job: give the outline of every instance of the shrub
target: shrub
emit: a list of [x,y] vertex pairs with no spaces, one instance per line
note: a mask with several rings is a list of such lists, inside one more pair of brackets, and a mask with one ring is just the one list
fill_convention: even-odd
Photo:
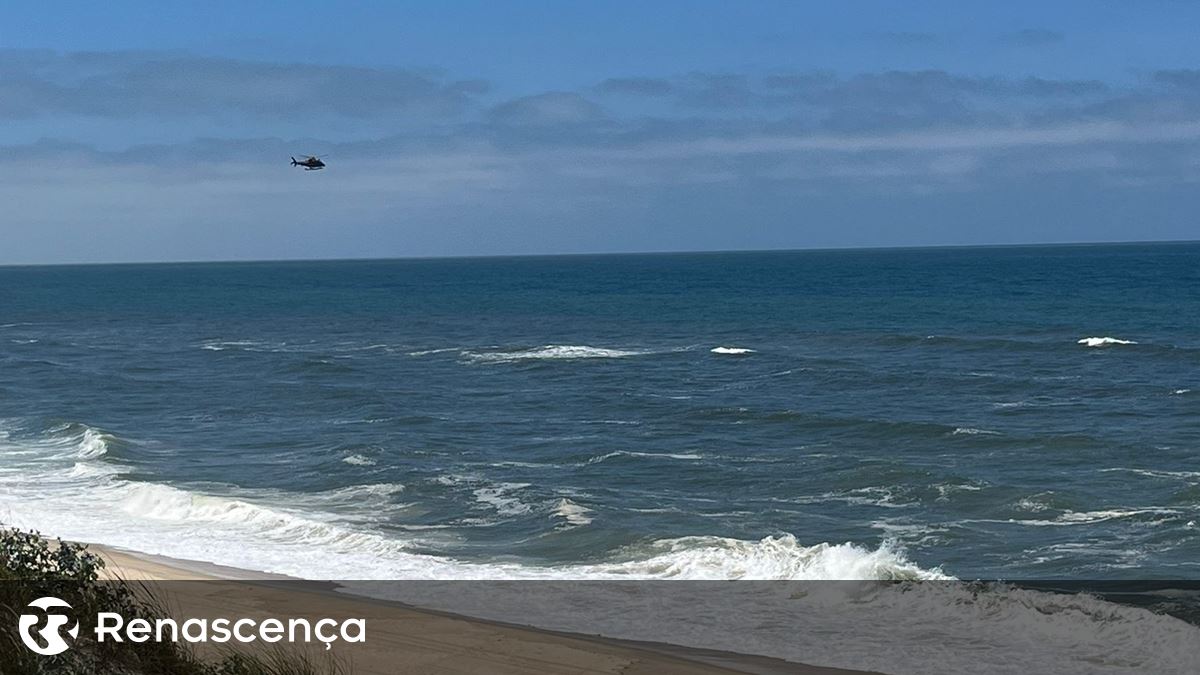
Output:
[[[93,639],[94,619],[99,612],[115,612],[129,619],[137,617],[151,621],[167,617],[166,602],[147,584],[121,579],[101,580],[100,575],[106,564],[84,545],[58,540],[52,542],[37,532],[0,528],[0,671],[6,675],[89,675],[106,672],[121,675],[340,675],[350,672],[344,664],[330,657],[317,661],[304,654],[287,653],[280,649],[252,653],[230,649],[213,659],[201,659],[187,644],[170,642],[97,642]],[[17,633],[18,617],[32,600],[50,595],[70,603],[79,618],[79,635],[71,649],[52,657],[40,656],[25,647]]]

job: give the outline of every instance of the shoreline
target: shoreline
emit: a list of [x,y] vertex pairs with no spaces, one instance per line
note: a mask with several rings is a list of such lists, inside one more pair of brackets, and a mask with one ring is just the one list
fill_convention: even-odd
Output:
[[868,675],[863,671],[813,666],[773,658],[665,644],[555,631],[487,620],[340,592],[337,582],[311,580],[231,567],[208,562],[178,559],[89,542],[88,549],[104,559],[106,566],[101,578],[157,582],[213,582],[180,584],[171,588],[176,600],[202,615],[262,615],[266,606],[279,615],[314,613],[372,618],[369,641],[354,648],[353,661],[355,674],[366,675],[422,670],[435,664],[438,673],[580,673],[626,675],[717,675],[733,673],[816,675]]

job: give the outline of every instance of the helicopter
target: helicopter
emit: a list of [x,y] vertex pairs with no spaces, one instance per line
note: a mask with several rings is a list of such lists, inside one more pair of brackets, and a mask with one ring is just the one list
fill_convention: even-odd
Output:
[[325,163],[317,156],[309,156],[302,160],[298,160],[293,156],[291,159],[291,166],[302,166],[307,171],[319,170],[325,168]]

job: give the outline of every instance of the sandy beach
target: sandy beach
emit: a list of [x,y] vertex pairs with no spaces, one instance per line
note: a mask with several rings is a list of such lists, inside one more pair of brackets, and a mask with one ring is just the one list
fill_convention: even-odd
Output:
[[808,666],[768,658],[562,633],[508,625],[413,608],[399,604],[338,593],[331,582],[305,582],[281,576],[206,563],[162,557],[92,544],[89,548],[103,557],[107,565],[105,577],[169,583],[170,604],[193,618],[215,618],[220,616],[255,617],[327,616],[338,620],[357,616],[368,620],[368,640],[362,644],[339,644],[333,653],[362,675],[391,673],[488,674],[546,673],[649,675],[744,673],[794,673],[802,675],[847,675],[856,671]]

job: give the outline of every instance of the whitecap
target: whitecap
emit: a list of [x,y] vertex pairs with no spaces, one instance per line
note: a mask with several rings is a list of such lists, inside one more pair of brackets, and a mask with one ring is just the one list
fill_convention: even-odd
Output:
[[498,514],[511,516],[527,514],[532,510],[531,506],[523,502],[510,494],[531,486],[527,483],[499,483],[497,484],[476,488],[473,492],[478,502],[491,506]]
[[398,483],[375,483],[373,484],[353,485],[328,491],[323,494],[340,499],[356,500],[366,497],[390,497],[405,490],[405,485]]
[[588,515],[593,511],[566,498],[561,498],[555,506],[552,516],[564,519],[567,525],[574,526],[584,526],[590,524],[593,519]]
[[[1087,525],[1142,516],[1177,516],[1181,513],[1175,509],[1152,508],[1142,508],[1140,509],[1114,509],[1083,512],[1077,512],[1068,510],[1051,520],[1009,519],[1009,523],[1038,527]],[[981,522],[994,522],[992,521],[977,521]]]
[[1001,432],[975,428],[967,427],[958,427],[953,430],[952,435],[1002,435]]
[[863,580],[930,579],[950,579],[939,569],[927,570],[909,562],[900,549],[889,541],[878,549],[870,550],[851,543],[804,546],[791,534],[767,537],[757,541],[708,536],[687,537],[656,541],[645,551],[629,552],[637,556],[625,562],[607,563],[589,567],[602,576],[627,576],[641,578],[713,579]]
[[1077,341],[1077,344],[1083,345],[1089,347],[1102,347],[1120,345],[1134,345],[1139,344],[1135,341],[1127,340],[1110,337],[1085,337]]
[[1185,479],[1200,478],[1200,471],[1178,471],[1156,470],[1141,469],[1120,467],[1099,470],[1103,473],[1112,472],[1128,472],[1147,477],[1162,478],[1180,478]]
[[718,346],[710,350],[711,353],[725,355],[746,355],[756,353],[755,350],[747,348],[726,346]]
[[[801,545],[790,535],[748,541],[715,537],[668,539],[626,550],[605,562],[543,566],[510,561],[473,562],[411,551],[423,542],[394,534],[399,529],[443,528],[444,524],[387,520],[390,534],[374,528],[378,519],[347,508],[364,500],[398,510],[405,506],[391,502],[405,487],[395,483],[356,485],[302,496],[281,491],[253,491],[213,486],[206,489],[127,480],[108,462],[97,461],[107,434],[83,425],[63,425],[61,429],[30,445],[11,448],[36,450],[43,458],[34,465],[20,467],[25,476],[0,488],[0,511],[10,526],[36,528],[50,535],[117,546],[162,555],[309,578],[409,579],[770,578],[897,578],[925,573],[892,549],[873,551],[850,544]],[[536,506],[521,499],[530,483],[485,483],[479,476],[453,474],[436,477],[435,482],[471,488],[477,501],[505,516],[531,513]],[[563,497],[547,505],[546,513],[578,527],[593,517],[587,507]],[[696,459],[700,456],[679,454],[677,458]]]
[[454,347],[449,348],[442,348],[423,350],[408,352],[408,356],[416,357],[443,353],[460,351],[460,348]]
[[651,352],[594,347],[583,345],[547,345],[539,348],[511,351],[474,352],[464,351],[463,356],[472,361],[501,363],[528,360],[565,360],[615,358],[623,358],[646,355]]
[[372,466],[376,465],[376,461],[360,454],[352,454],[340,459],[344,463],[356,466]]
[[658,458],[691,461],[704,459],[701,455],[689,453],[653,453],[629,451],[614,451],[605,454],[592,457],[585,461],[584,464],[594,464],[618,457]]
[[1014,507],[1019,510],[1030,512],[1040,512],[1048,510],[1052,507],[1051,506],[1034,498],[1027,497],[1019,500],[1015,503]]
[[88,459],[93,459],[107,454],[109,448],[109,444],[113,437],[97,430],[89,427],[83,433],[78,443],[78,455],[83,458]]

